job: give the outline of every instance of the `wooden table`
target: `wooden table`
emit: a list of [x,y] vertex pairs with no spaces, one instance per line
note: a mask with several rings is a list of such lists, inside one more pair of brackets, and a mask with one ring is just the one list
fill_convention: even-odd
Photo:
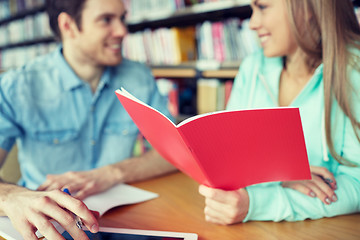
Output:
[[140,188],[158,193],[161,197],[146,202],[133,205],[118,207],[107,212],[100,220],[101,226],[170,231],[189,232],[197,233],[199,236],[199,240],[219,240],[264,239],[268,240],[289,239],[294,240],[299,239],[325,239],[329,240],[333,239],[360,240],[360,213],[356,214],[331,218],[326,218],[318,220],[309,220],[298,222],[254,222],[242,223],[229,226],[221,226],[206,222],[204,218],[203,210],[204,206],[204,198],[198,194],[198,184],[180,172],[162,177],[132,185]]
[[221,226],[206,222],[205,223],[203,211],[204,205],[204,200],[202,196],[198,194],[198,184],[180,172],[170,175],[139,183],[133,185],[140,188],[158,193],[160,197],[146,202],[127,206],[123,206],[115,208],[107,212],[100,220],[100,226],[155,230],[189,232],[197,233],[199,236],[199,240],[240,240],[245,239],[249,240],[253,239],[280,240],[305,240],[309,239],[320,240],[324,239],[329,240],[360,240],[360,213],[356,214],[331,218],[326,218],[318,220],[309,220],[298,222],[282,222],[278,223],[270,222],[252,222],[237,224],[229,226]]

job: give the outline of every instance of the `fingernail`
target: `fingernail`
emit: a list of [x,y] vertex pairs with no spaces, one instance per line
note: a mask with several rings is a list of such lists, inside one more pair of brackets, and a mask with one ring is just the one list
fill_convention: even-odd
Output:
[[312,197],[316,197],[316,195],[312,190],[309,195]]
[[333,183],[333,180],[329,178],[325,178],[325,181],[328,183]]
[[332,198],[332,201],[335,202],[337,201],[337,196],[334,194]]
[[331,202],[329,198],[326,198],[325,201],[327,204],[330,204]]
[[94,224],[91,228],[91,232],[94,233],[98,232],[99,230],[99,229],[98,225]]

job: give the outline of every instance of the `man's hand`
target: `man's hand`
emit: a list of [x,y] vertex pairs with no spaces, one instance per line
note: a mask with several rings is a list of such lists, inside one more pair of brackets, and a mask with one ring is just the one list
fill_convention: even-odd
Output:
[[115,171],[110,165],[101,168],[88,171],[72,172],[68,172],[63,174],[55,175],[48,175],[46,180],[37,190],[41,191],[48,190],[62,189],[67,188],[71,192],[73,197],[81,200],[91,195],[102,192],[108,189],[116,184],[120,182],[119,178],[115,172]]
[[205,197],[205,207],[204,211],[205,215],[205,219],[210,222],[223,225],[228,225],[241,222],[244,220],[248,212],[249,206],[249,197],[246,189],[241,189],[233,191],[225,191],[223,190],[210,188],[200,184],[199,193]]
[[328,205],[333,202],[337,201],[337,197],[335,191],[337,188],[336,181],[332,173],[325,168],[321,167],[312,166],[310,167],[312,178],[311,180],[297,181],[292,181],[282,182],[282,186],[286,188],[291,188],[311,197],[316,197],[320,199],[324,203]]
[[76,226],[74,215],[80,217],[84,225],[93,233],[97,232],[99,228],[96,218],[82,201],[78,200],[59,190],[55,190],[46,192],[38,192],[18,187],[13,187],[7,195],[1,199],[1,208],[10,219],[13,225],[21,234],[26,240],[36,240],[38,239],[35,233],[38,229],[47,240],[55,240],[64,239],[58,231],[54,227],[50,220],[54,220],[60,224],[74,239],[88,239],[85,233]]

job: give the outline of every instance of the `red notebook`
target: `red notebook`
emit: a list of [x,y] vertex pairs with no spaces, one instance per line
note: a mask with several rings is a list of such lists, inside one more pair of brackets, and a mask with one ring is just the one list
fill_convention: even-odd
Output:
[[116,91],[116,95],[143,135],[158,152],[167,160],[180,170],[201,184],[211,187],[227,190],[233,190],[254,184],[272,181],[285,181],[311,179],[309,165],[300,116],[298,108],[280,108],[213,112],[192,117],[176,125],[163,114],[142,102],[123,89]]

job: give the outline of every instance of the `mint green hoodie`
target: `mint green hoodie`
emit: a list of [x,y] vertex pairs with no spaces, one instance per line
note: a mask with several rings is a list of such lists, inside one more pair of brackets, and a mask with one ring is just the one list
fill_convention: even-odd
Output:
[[[335,192],[339,200],[327,206],[317,198],[313,198],[292,189],[282,187],[279,182],[258,184],[246,188],[249,194],[250,202],[249,211],[244,221],[257,220],[264,221],[268,220],[273,221],[295,221],[307,219],[314,219],[352,213],[360,211],[360,144],[356,137],[350,121],[343,113],[337,103],[333,104],[332,118],[335,150],[345,158],[358,165],[358,167],[350,167],[341,165],[330,155],[326,144],[324,126],[324,100],[323,77],[323,65],[321,64],[316,70],[312,78],[289,106],[299,107],[310,165],[326,167],[335,175],[338,188]],[[233,88],[227,109],[231,110],[253,108],[269,108],[278,107],[279,81],[283,66],[281,58],[266,58],[261,50],[245,59],[241,65],[239,72],[235,79]],[[360,116],[360,72],[350,69],[350,78],[358,95],[354,94],[353,101],[356,117],[359,122]]]

